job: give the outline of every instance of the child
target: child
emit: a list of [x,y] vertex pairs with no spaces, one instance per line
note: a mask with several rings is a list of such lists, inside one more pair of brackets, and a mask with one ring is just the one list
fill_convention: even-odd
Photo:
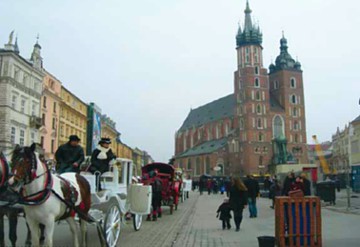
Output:
[[[231,229],[230,220],[232,218],[230,213],[231,209],[230,207],[229,200],[228,199],[224,199],[224,201],[219,207],[217,211],[217,215],[216,217],[220,219],[222,222],[222,227],[224,231],[227,226],[227,229]],[[220,216],[219,218],[219,214],[220,212]]]

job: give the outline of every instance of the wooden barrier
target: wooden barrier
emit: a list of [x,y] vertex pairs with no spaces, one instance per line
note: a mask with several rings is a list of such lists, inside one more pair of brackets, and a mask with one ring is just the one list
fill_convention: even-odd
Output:
[[319,197],[309,196],[307,197],[299,197],[295,198],[291,197],[276,197],[275,202],[275,234],[277,246],[282,247],[288,246],[291,247],[305,246],[316,247],[321,247],[322,245],[321,213],[321,206]]

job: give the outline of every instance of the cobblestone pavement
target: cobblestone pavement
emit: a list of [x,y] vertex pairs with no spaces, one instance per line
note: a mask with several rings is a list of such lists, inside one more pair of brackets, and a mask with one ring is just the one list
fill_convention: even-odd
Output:
[[[274,222],[275,218],[273,210],[269,208],[271,201],[264,198],[260,198],[257,203],[258,209],[258,218],[250,219],[249,214],[247,209],[244,210],[244,219],[242,223],[240,232],[235,232],[234,227],[230,230],[221,230],[221,222],[215,217],[217,209],[225,197],[224,195],[207,195],[205,194],[201,196],[197,193],[191,193],[190,198],[183,203],[179,204],[178,210],[172,215],[169,214],[169,207],[164,207],[163,217],[156,222],[148,222],[144,221],[140,231],[135,232],[130,220],[122,230],[118,246],[131,247],[188,247],[202,247],[223,246],[230,247],[235,246],[254,247],[258,246],[257,236],[274,236]],[[360,225],[360,216],[331,211],[324,208],[322,210],[323,246],[329,247],[348,246],[346,247],[358,246],[359,239],[358,234],[358,229]],[[71,234],[66,223],[61,223],[55,227],[54,246],[72,246]],[[98,237],[94,226],[89,226],[89,246],[94,247],[99,245]],[[24,220],[20,218],[19,222],[18,235],[19,235],[18,246],[22,246],[25,240],[25,227]]]

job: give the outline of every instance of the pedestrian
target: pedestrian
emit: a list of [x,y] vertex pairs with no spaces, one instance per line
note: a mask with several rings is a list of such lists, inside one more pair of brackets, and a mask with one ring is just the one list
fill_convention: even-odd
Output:
[[282,191],[282,195],[284,196],[288,196],[288,194],[291,189],[292,184],[295,182],[295,174],[293,172],[289,172],[287,176],[284,181]]
[[[231,229],[230,219],[232,218],[230,213],[231,209],[229,201],[230,200],[226,198],[223,202],[219,207],[217,211],[217,213],[216,217],[223,222],[222,223],[222,228],[224,231],[227,227],[227,229]],[[219,216],[220,213],[220,218]]]
[[246,207],[247,203],[247,189],[246,187],[239,177],[237,177],[232,179],[232,185],[230,189],[230,196],[229,200],[230,206],[233,211],[234,215],[234,220],[236,228],[236,231],[240,231],[240,225],[242,221],[243,215],[243,209]]
[[252,175],[248,175],[246,180],[245,181],[245,186],[247,187],[248,191],[248,205],[250,216],[250,218],[256,218],[257,216],[257,211],[256,200],[259,195],[259,184],[257,180],[256,181]]
[[270,198],[272,201],[272,206],[271,204],[270,208],[274,209],[275,203],[275,199],[277,196],[281,196],[281,187],[279,181],[276,179],[274,179],[272,185],[270,187],[269,192]]
[[265,191],[269,191],[270,187],[272,183],[269,176],[266,176],[264,180],[264,189]]
[[109,165],[112,160],[116,159],[116,157],[113,153],[111,147],[110,149],[111,140],[108,138],[100,138],[102,139],[98,142],[98,146],[94,150],[92,153],[91,158],[91,163],[88,169],[90,172],[96,175],[96,182],[97,190],[101,190],[101,185],[99,181],[99,176],[104,173],[108,171],[109,171]]
[[304,195],[307,196],[311,196],[311,182],[307,179],[307,175],[305,173],[301,173],[301,176],[300,174],[304,188]]
[[213,184],[211,179],[208,179],[207,182],[207,187],[208,195],[210,195],[212,190],[212,186]]
[[80,171],[80,166],[81,164],[84,160],[84,153],[83,148],[79,145],[80,141],[80,138],[76,135],[71,135],[68,142],[64,144],[59,147],[55,154],[55,158],[57,162],[58,166],[57,172],[60,174],[62,173],[69,172],[74,172],[79,173]]
[[[151,184],[152,188],[152,219],[153,221],[157,221],[158,216],[160,219],[162,215],[161,211],[162,191],[162,182],[160,178],[158,176],[158,170],[155,170],[149,173],[151,179],[152,178]],[[151,219],[151,215],[148,215],[147,220],[148,221],[152,220]]]
[[199,179],[198,186],[200,194],[201,196],[203,193],[203,191],[205,187],[205,182],[203,178],[202,180],[201,176]]

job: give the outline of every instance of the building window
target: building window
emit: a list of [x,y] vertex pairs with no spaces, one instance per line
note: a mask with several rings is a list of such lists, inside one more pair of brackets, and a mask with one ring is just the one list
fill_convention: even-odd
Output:
[[14,144],[15,144],[16,136],[16,128],[15,127],[11,127],[11,143]]
[[278,89],[279,87],[279,83],[276,79],[273,83],[274,85],[274,89]]
[[37,115],[35,114],[36,112],[36,103],[33,102],[31,108],[31,115],[33,116]]
[[246,47],[245,50],[245,62],[248,63],[250,62],[250,52],[249,47]]
[[30,137],[31,137],[30,140],[31,138],[30,143],[32,143],[30,144],[35,143],[35,133],[33,132],[31,132]]
[[265,141],[264,140],[264,135],[261,133],[259,133],[258,137],[258,141],[261,142]]
[[296,95],[291,95],[291,103],[293,104],[297,104],[297,102]]
[[260,88],[260,85],[259,78],[255,78],[255,81],[254,86],[258,88],[259,86]]
[[257,119],[257,127],[258,129],[262,129],[262,127],[263,127],[261,118]]
[[41,136],[41,139],[40,144],[43,149],[44,147],[44,136]]
[[56,110],[57,106],[56,102],[54,102],[53,105],[53,112],[56,113],[57,109]]
[[12,108],[15,109],[16,109],[17,105],[17,97],[18,96],[14,95],[12,97]]
[[54,152],[55,140],[52,139],[51,142],[51,153],[54,154]]
[[254,50],[254,57],[255,63],[258,63],[259,59],[258,49],[255,47]]
[[194,171],[195,169],[194,174],[196,175],[200,175],[201,173],[201,161],[199,157],[197,157],[196,160],[195,168]]
[[46,102],[47,104],[47,98],[45,95],[43,98],[43,108],[46,108],[47,107]]
[[261,100],[261,96],[259,91],[256,91],[256,97],[255,97],[257,101],[260,101]]
[[293,111],[293,117],[297,117],[298,113],[297,115],[297,110],[294,106]]
[[20,146],[24,146],[25,140],[25,131],[24,130],[20,130],[20,141],[19,142]]
[[46,118],[46,116],[44,112],[42,115],[42,125],[45,126]]
[[241,118],[239,122],[239,126],[241,130],[242,129],[244,128],[244,120]]
[[255,74],[258,75],[259,75],[259,67],[257,65],[255,68]]
[[297,143],[298,143],[298,135],[296,133],[294,136],[294,142]]
[[294,121],[293,128],[294,130],[298,130],[299,129],[299,125],[297,121]]
[[52,129],[55,130],[56,128],[56,118],[53,118],[52,121]]
[[21,108],[20,109],[21,113],[25,113],[26,101],[25,99],[21,99]]
[[290,87],[292,88],[296,88],[296,79],[295,78],[291,78],[290,81]]
[[262,105],[258,104],[256,110],[257,114],[261,114],[262,112],[261,106]]

